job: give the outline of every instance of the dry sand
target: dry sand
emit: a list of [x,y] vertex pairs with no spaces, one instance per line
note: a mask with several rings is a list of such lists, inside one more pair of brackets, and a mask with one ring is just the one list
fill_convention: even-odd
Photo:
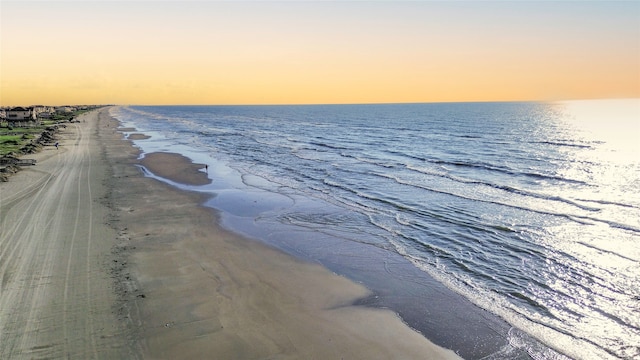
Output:
[[96,123],[96,112],[81,116],[82,122],[69,124],[58,135],[60,142],[60,150],[52,146],[27,157],[37,159],[37,165],[25,168],[0,186],[0,359],[67,358],[78,359],[101,358],[138,358],[134,335],[126,317],[118,316],[116,305],[118,301],[111,276],[112,248],[116,242],[116,232],[106,224],[110,210],[102,201],[107,193],[104,184],[108,168],[101,155],[101,148],[95,137]]
[[[407,326],[391,311],[351,305],[368,294],[368,290],[317,265],[302,262],[260,243],[243,238],[220,228],[214,212],[198,205],[204,200],[199,194],[183,192],[143,175],[137,164],[137,150],[114,129],[117,124],[104,110],[86,115],[87,122],[76,124],[68,132],[59,152],[48,148],[39,155],[38,165],[15,176],[8,183],[0,184],[2,233],[0,237],[0,267],[2,282],[0,297],[0,358],[66,357],[77,358],[224,359],[428,359],[457,358],[453,352],[438,347]],[[190,176],[184,182],[200,181],[203,172],[180,156],[167,154],[146,156],[145,166],[167,176],[178,167]]]

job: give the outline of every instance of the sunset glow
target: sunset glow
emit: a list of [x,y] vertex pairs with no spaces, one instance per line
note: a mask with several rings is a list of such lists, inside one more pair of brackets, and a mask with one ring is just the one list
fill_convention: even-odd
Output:
[[1,2],[0,106],[41,104],[93,103],[144,104],[277,104],[537,100],[640,97],[640,2],[288,2],[284,3],[264,2],[20,2]]

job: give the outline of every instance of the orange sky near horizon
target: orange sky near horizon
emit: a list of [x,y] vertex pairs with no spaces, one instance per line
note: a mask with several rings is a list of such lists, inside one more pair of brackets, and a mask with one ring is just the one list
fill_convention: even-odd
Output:
[[546,100],[608,98],[640,98],[640,2],[286,2],[178,2],[156,1],[122,2],[0,2],[0,106],[43,104],[281,104]]

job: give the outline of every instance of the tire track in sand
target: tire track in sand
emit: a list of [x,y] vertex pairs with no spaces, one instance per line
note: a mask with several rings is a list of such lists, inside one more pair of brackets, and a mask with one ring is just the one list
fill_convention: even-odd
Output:
[[87,117],[87,124],[72,124],[62,133],[61,150],[42,155],[47,159],[38,163],[37,168],[23,170],[10,179],[17,183],[24,180],[24,187],[0,184],[0,190],[17,189],[0,198],[2,208],[0,212],[0,311],[0,359],[67,358],[137,358],[131,350],[131,340],[127,338],[125,324],[118,321],[112,310],[116,299],[106,265],[101,266],[111,253],[111,248],[115,243],[115,232],[100,221],[109,212],[93,198],[102,195],[106,164],[100,160],[100,148],[92,134],[98,117],[97,112]]

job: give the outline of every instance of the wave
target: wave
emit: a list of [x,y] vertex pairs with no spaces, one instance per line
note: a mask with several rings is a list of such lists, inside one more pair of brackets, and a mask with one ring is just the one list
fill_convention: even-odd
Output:
[[584,202],[588,202],[605,205],[611,205],[623,207],[630,208],[640,209],[640,207],[630,204],[612,201],[597,199],[590,199],[578,198],[580,199],[576,199],[576,200]]
[[563,202],[587,211],[596,212],[602,210],[599,208],[583,205],[573,200],[563,198],[559,196],[538,193],[521,189],[511,186],[492,183],[479,180],[466,179],[454,176],[447,173],[427,170],[419,167],[407,166],[407,169],[424,174],[448,179],[459,183],[481,185],[503,190],[512,193],[532,197],[545,200],[549,200]]
[[590,186],[590,184],[584,181],[558,176],[543,174],[531,172],[513,172],[507,174],[511,175],[522,176],[538,179],[555,181],[569,183],[573,184],[586,186]]
[[482,137],[483,136],[473,135],[455,135],[456,137],[470,139],[481,139]]
[[580,215],[563,213],[537,209],[520,205],[506,203],[506,202],[476,198],[452,192],[429,187],[424,185],[418,184],[408,181],[403,180],[395,176],[381,173],[375,173],[379,176],[388,178],[393,180],[400,184],[414,187],[431,192],[444,194],[471,201],[480,202],[498,205],[521,210],[547,215],[565,218],[574,222],[584,225],[592,225],[594,222],[607,224],[612,227],[630,231],[640,233],[640,228],[625,224],[609,220]]
[[[521,176],[541,180],[545,180],[562,182],[581,185],[589,185],[584,181],[554,175],[544,174],[528,171],[522,171],[505,166],[497,166],[493,164],[477,162],[470,162],[458,160],[450,160],[436,159],[423,156],[419,156],[400,151],[386,150],[385,152],[395,156],[398,156],[436,165],[452,166],[460,168],[468,168],[494,172],[506,175]],[[415,164],[405,163],[406,166],[416,166]]]
[[411,159],[422,161],[429,161],[429,159],[425,157],[409,154],[405,152],[401,151],[397,151],[386,149],[385,148],[384,152],[391,155],[398,156]]
[[[640,232],[640,228],[610,220],[590,216],[545,210],[500,201],[467,196],[454,192],[432,187],[406,180],[392,174],[373,171],[364,172],[347,169],[341,169],[342,171],[351,172],[361,175],[374,175],[383,178],[391,179],[399,184],[405,185],[436,193],[448,195],[467,200],[487,203],[547,215],[561,217],[583,225],[592,225],[595,223],[604,223],[611,227],[618,228],[634,232]],[[601,209],[580,204],[575,201],[554,195],[540,194],[519,189],[512,187],[477,181],[459,179],[448,175],[440,174],[430,174],[437,176],[468,184],[477,184],[503,190],[511,193],[534,198],[556,202],[561,202],[575,207],[581,210],[595,213],[600,212]],[[417,214],[422,214],[424,210],[417,207],[408,207],[398,202],[394,202],[384,198],[382,195],[375,196],[352,189],[349,185],[326,179],[323,182],[327,185],[347,191],[357,196],[389,205],[396,209],[404,211],[411,211]],[[471,224],[465,224],[467,227]]]
[[164,120],[168,121],[173,119],[174,118],[170,117],[152,112],[148,111],[141,110],[141,109],[128,106],[125,106],[124,109],[130,113],[139,115],[146,119]]
[[631,261],[636,263],[640,263],[640,259],[635,259],[621,254],[617,252],[601,248],[594,245],[592,245],[582,241],[577,241],[576,243],[595,250],[598,251],[616,256],[626,260]]
[[569,141],[533,141],[532,144],[541,144],[558,146],[569,147],[581,148],[588,149],[594,148],[590,145],[582,144]]
[[326,143],[315,141],[311,141],[307,144],[312,145],[314,145],[319,147],[324,148],[335,150],[347,150],[350,148],[346,147],[337,145],[333,145]]

